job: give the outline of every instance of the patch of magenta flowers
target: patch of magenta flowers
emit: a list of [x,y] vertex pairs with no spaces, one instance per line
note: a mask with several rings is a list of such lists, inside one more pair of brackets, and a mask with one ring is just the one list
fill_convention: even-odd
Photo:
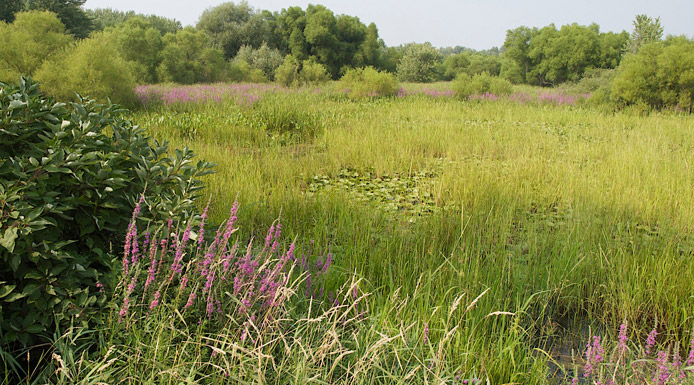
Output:
[[271,318],[297,291],[296,283],[304,279],[306,296],[322,297],[325,277],[332,263],[332,254],[311,263],[307,256],[296,256],[296,245],[293,241],[285,251],[281,251],[282,226],[278,219],[270,228],[262,244],[256,245],[252,239],[241,247],[237,224],[238,201],[234,202],[227,219],[214,231],[206,231],[207,207],[199,218],[199,223],[175,223],[171,220],[155,229],[148,228],[142,233],[138,231],[138,224],[144,222],[140,216],[144,202],[141,198],[133,212],[125,239],[122,263],[122,279],[114,302],[119,305],[118,321],[130,325],[165,306],[171,310],[175,309],[188,321],[199,324],[204,322],[227,323],[231,318],[238,325],[249,323],[260,325]]
[[[627,324],[622,324],[619,329],[618,338],[613,348],[609,349],[600,336],[592,336],[586,346],[584,354],[583,377],[585,383],[606,385],[613,384],[655,384],[660,385],[693,383],[694,377],[694,334],[688,347],[688,355],[685,360],[681,355],[681,346],[677,343],[657,347],[657,341],[658,335],[657,328],[653,328],[646,338],[645,345],[640,346],[636,344],[630,346],[627,328]],[[579,384],[579,377],[574,377],[570,384]]]
[[228,100],[231,100],[238,104],[251,107],[262,98],[263,94],[270,92],[276,92],[286,90],[278,85],[268,84],[236,83],[231,84],[223,83],[215,84],[179,85],[176,86],[168,85],[140,85],[135,88],[135,94],[140,103],[145,107],[149,107],[161,105],[168,106],[177,104],[200,103],[221,103]]

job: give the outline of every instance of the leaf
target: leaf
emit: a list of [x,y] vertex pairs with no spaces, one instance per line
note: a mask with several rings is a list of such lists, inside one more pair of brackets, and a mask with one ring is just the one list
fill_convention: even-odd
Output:
[[11,227],[6,230],[2,239],[0,239],[0,245],[6,248],[8,251],[13,252],[15,245],[15,241],[17,238],[18,227]]
[[4,286],[0,286],[0,298],[2,298],[8,295],[15,289],[16,285],[2,285]]

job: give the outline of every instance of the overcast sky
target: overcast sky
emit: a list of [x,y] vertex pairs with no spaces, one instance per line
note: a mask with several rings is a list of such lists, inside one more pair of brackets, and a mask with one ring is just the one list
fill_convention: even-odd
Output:
[[[305,8],[308,3],[324,5],[335,13],[356,16],[366,24],[373,22],[377,25],[380,35],[389,47],[411,42],[430,42],[436,47],[454,46],[458,45],[476,49],[484,49],[503,45],[506,30],[521,26],[540,27],[553,23],[558,26],[575,22],[586,25],[594,22],[600,25],[602,31],[631,31],[631,23],[635,15],[642,14],[660,18],[666,34],[685,35],[691,38],[694,33],[694,24],[691,20],[694,13],[694,0],[474,0],[432,0],[414,1],[392,0],[333,0],[311,1],[273,0],[248,0],[253,8],[275,11],[295,5]],[[185,25],[194,25],[204,9],[221,4],[224,0],[197,0],[193,1],[163,0],[87,0],[85,8],[111,8],[125,11],[130,10],[146,14],[155,14],[179,20]]]

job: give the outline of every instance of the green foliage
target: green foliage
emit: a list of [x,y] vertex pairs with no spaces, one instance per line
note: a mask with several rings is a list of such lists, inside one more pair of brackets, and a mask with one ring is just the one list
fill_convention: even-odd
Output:
[[235,63],[244,62],[248,64],[250,68],[262,71],[265,78],[270,81],[274,80],[276,69],[283,64],[284,59],[279,50],[270,48],[266,43],[263,43],[260,48],[256,49],[247,45],[240,48],[233,61]]
[[[245,0],[238,3],[228,2],[206,9],[201,15],[197,24],[197,28],[207,33],[213,46],[222,50],[226,59],[233,58],[244,44],[258,49],[264,43],[271,44],[275,40],[272,35],[273,30],[272,23],[273,15],[265,12],[259,12],[251,7]],[[272,48],[277,48],[273,44]]]
[[148,20],[143,17],[130,18],[126,21],[113,27],[108,28],[107,31],[114,39],[123,58],[132,63],[133,72],[137,83],[142,84],[155,83],[158,81],[156,70],[159,65],[161,60],[160,55],[163,48],[162,36],[159,30],[154,28]]
[[398,80],[406,82],[418,82],[422,83],[431,82],[438,79],[437,70],[438,66],[443,59],[441,54],[429,43],[420,44],[412,43],[405,47],[403,56],[400,60],[397,66],[397,74]]
[[100,8],[96,9],[88,9],[84,11],[93,22],[94,30],[100,31],[110,27],[115,27],[126,22],[131,19],[135,18],[144,19],[152,27],[159,31],[162,36],[168,33],[175,33],[183,28],[180,22],[174,19],[171,19],[156,15],[146,15],[138,14],[133,11],[129,11],[125,12],[108,8]]
[[3,41],[0,45],[0,81],[9,82],[15,82],[19,76],[27,76],[34,75],[44,61],[49,59],[58,53],[73,40],[69,35],[65,34],[65,28],[55,14],[48,12],[31,11],[18,13],[15,20],[12,24],[0,23],[0,35],[3,36]]
[[91,20],[86,14],[82,7],[86,0],[27,0],[27,10],[49,11],[55,13],[64,25],[69,33],[78,38],[83,38],[87,37],[93,28]]
[[399,89],[399,82],[393,74],[378,71],[372,67],[364,67],[366,68],[352,69],[347,71],[340,81],[342,87],[348,90],[348,95],[352,98],[357,99],[384,96],[392,96],[396,95]]
[[627,56],[619,68],[612,85],[612,99],[620,105],[643,105],[655,108],[680,108],[691,112],[694,106],[694,42],[684,38],[675,38],[662,43],[653,43],[645,45],[635,54]]
[[45,62],[41,68],[35,73],[35,78],[42,82],[45,91],[64,100],[75,100],[75,92],[93,98],[104,100],[108,98],[117,103],[128,105],[134,105],[134,91],[135,83],[132,69],[130,65],[121,55],[118,46],[108,34],[101,32],[80,41],[73,47],[64,51],[61,56]]
[[295,87],[319,84],[323,83],[329,80],[329,76],[324,66],[313,60],[305,60],[301,63],[292,55],[287,55],[284,60],[283,64],[277,68],[275,75],[276,82],[287,87]]
[[188,27],[174,34],[170,33],[163,37],[164,48],[161,54],[161,63],[157,69],[158,80],[185,84],[220,81],[226,77],[227,66],[220,50],[208,47],[208,37],[203,31]]
[[378,30],[374,24],[366,26],[356,17],[344,15],[336,15],[324,6],[318,5],[309,5],[304,11],[299,7],[290,7],[283,10],[277,17],[277,32],[286,43],[287,50],[292,56],[301,61],[311,59],[324,66],[328,74],[333,78],[337,78],[343,69],[368,65],[375,66],[384,66],[384,57],[385,45],[378,35]]
[[25,0],[5,0],[0,3],[0,22],[12,23],[15,19],[15,15],[20,11],[24,10],[25,4]]
[[632,53],[638,52],[643,45],[661,40],[663,36],[663,27],[661,26],[659,17],[654,19],[644,14],[636,16],[633,22],[633,30],[630,37],[628,48]]
[[481,95],[486,93],[490,93],[498,96],[510,94],[513,90],[513,86],[508,80],[485,73],[478,74],[471,77],[465,73],[461,73],[456,78],[453,84],[453,88],[457,95],[462,98],[467,98],[472,95]]
[[624,45],[628,38],[628,34],[624,31],[620,33],[600,33],[598,24],[584,26],[575,24],[565,25],[558,29],[552,24],[541,29],[522,27],[507,31],[500,74],[506,78],[515,82],[533,83],[540,86],[555,85],[568,81],[578,81],[586,71],[595,68],[611,69],[616,68],[620,61]]
[[299,85],[300,81],[299,74],[300,68],[300,64],[297,58],[292,55],[286,55],[283,62],[276,70],[275,73],[275,81],[280,84],[288,87],[295,86]]
[[91,101],[65,104],[43,95],[31,80],[21,79],[18,86],[0,85],[0,123],[3,128],[0,133],[0,257],[0,329],[3,336],[3,349],[9,344],[31,345],[43,341],[53,333],[56,324],[85,324],[97,308],[103,306],[106,299],[100,288],[110,291],[113,287],[111,271],[115,268],[110,252],[118,249],[138,194],[143,194],[144,201],[159,221],[166,220],[172,213],[189,214],[201,185],[198,178],[209,172],[210,164],[204,162],[192,163],[193,152],[184,150],[168,156],[166,144],[152,143],[143,130],[122,118],[123,110],[114,105],[98,105]]

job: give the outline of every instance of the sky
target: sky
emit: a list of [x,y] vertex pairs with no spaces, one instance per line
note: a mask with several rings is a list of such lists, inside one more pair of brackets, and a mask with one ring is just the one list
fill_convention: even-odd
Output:
[[[630,32],[635,15],[642,14],[659,18],[666,34],[694,36],[694,26],[690,18],[694,13],[694,0],[518,0],[427,0],[421,1],[377,0],[326,0],[302,1],[280,0],[248,0],[249,4],[256,9],[276,11],[292,6],[306,7],[309,3],[324,5],[335,13],[356,16],[365,24],[374,22],[378,28],[380,36],[389,47],[411,42],[429,42],[437,47],[462,46],[479,50],[502,46],[507,30],[520,26],[541,27],[554,23],[558,27],[565,24],[578,23],[587,26],[595,21],[603,32],[626,30]],[[225,0],[201,0],[189,1],[167,0],[86,0],[85,8],[111,8],[124,11],[133,10],[139,13],[159,15],[179,20],[184,25],[195,25],[202,12],[206,9],[221,4]]]

